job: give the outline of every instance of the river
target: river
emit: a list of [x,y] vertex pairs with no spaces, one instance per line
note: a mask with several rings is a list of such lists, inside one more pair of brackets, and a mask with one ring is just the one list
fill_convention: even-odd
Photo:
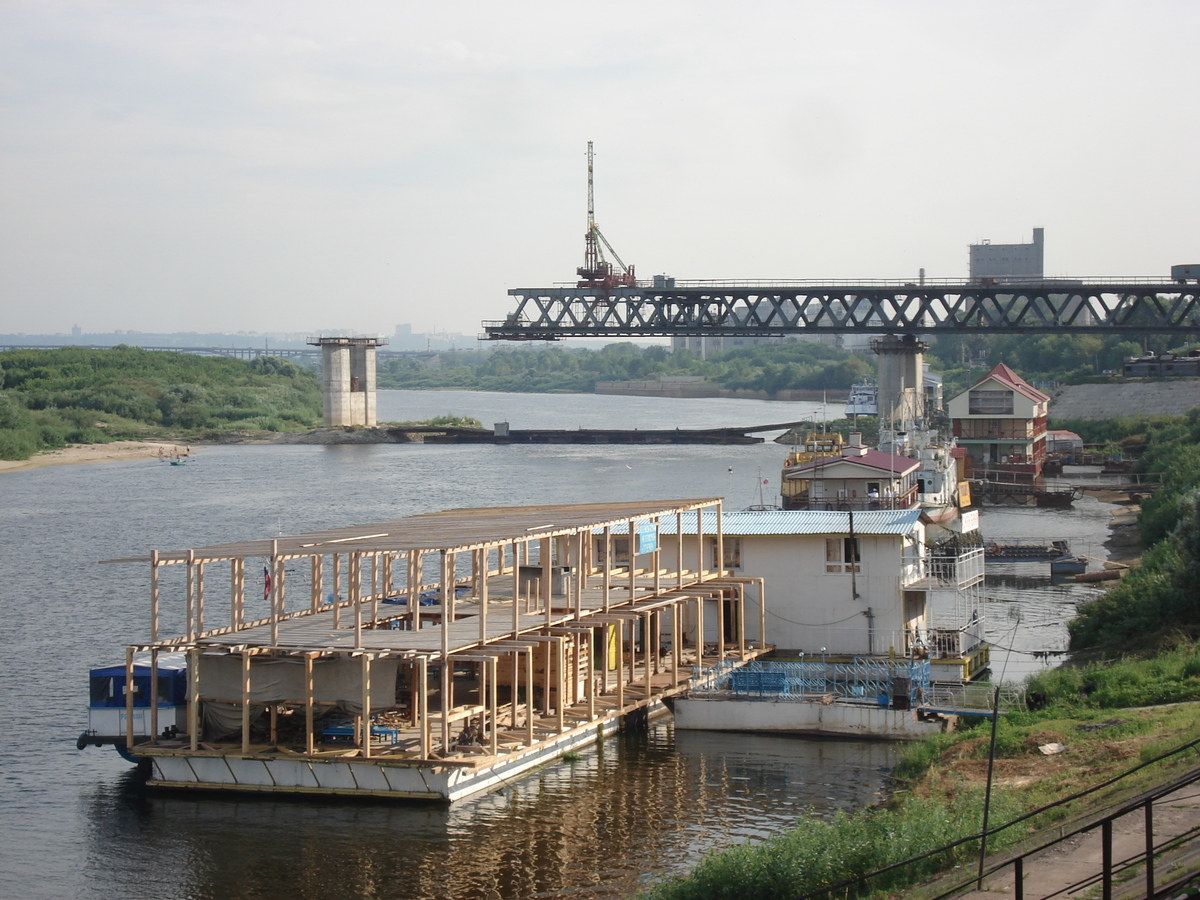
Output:
[[[769,835],[803,815],[829,816],[877,799],[897,752],[890,744],[674,732],[667,718],[643,734],[622,736],[521,779],[501,792],[452,806],[147,794],[112,749],[76,751],[75,740],[86,724],[87,668],[119,661],[125,644],[145,637],[149,573],[143,567],[99,564],[102,560],[144,552],[388,519],[425,511],[466,506],[722,496],[730,509],[775,499],[783,449],[771,443],[751,446],[202,446],[185,467],[150,460],[33,469],[0,475],[0,883],[10,895],[44,899],[106,894],[130,898],[325,897],[436,898],[623,897],[668,873],[684,871],[711,848]],[[777,423],[821,416],[820,404],[708,399],[380,391],[379,418],[408,421],[449,413],[525,427],[687,428]],[[1065,648],[1065,622],[1088,589],[1052,583],[1042,567],[1013,567],[989,577],[987,606],[992,639],[1015,652],[993,654],[994,668],[1013,680],[1048,663],[1040,654]],[[1066,537],[1078,551],[1101,554],[1109,507],[1085,498],[1072,511],[985,511],[984,528],[997,535]]]

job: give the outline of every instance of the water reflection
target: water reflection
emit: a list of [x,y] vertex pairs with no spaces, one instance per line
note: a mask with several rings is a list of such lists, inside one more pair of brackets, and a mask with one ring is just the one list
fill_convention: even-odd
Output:
[[88,881],[98,889],[144,896],[230,897],[294,897],[373,896],[386,898],[625,897],[655,877],[684,870],[716,845],[764,838],[804,815],[828,815],[876,801],[898,752],[895,745],[849,741],[820,742],[778,736],[675,733],[668,720],[655,723],[648,732],[614,738],[571,761],[562,760],[496,793],[452,806],[299,800],[148,793],[129,775],[95,791],[89,805]]

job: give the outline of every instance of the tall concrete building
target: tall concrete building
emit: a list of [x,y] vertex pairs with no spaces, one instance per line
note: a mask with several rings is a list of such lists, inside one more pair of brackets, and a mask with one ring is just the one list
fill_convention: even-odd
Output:
[[969,270],[971,280],[994,279],[1001,282],[1044,278],[1044,228],[1034,228],[1032,244],[994,244],[987,241],[970,245]]
[[308,341],[309,345],[321,347],[323,380],[323,419],[326,426],[360,426],[373,427],[376,423],[376,348],[387,343],[386,339],[363,337],[317,337]]

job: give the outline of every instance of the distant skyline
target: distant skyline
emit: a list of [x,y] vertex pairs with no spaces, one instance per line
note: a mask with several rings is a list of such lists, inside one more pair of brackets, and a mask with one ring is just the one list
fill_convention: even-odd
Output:
[[0,333],[220,331],[391,333],[407,321],[415,331],[478,333],[481,319],[503,318],[512,308],[507,289],[571,281],[582,259],[586,209],[586,143],[596,142],[596,221],[638,277],[780,279],[966,277],[969,243],[1025,243],[1042,226],[1047,276],[1165,276],[1172,264],[1200,263],[1194,211],[1200,198],[1195,158],[1200,118],[1192,59],[1200,6],[1191,2],[763,2],[740,8],[710,2],[441,4],[112,0],[5,0],[0,18]]

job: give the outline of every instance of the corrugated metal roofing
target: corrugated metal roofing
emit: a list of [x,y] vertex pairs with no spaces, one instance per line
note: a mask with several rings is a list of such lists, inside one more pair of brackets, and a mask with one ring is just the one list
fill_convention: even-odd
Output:
[[[787,510],[744,510],[725,512],[722,518],[722,530],[725,535],[799,535],[848,534],[850,529],[850,513],[841,511]],[[856,511],[853,515],[854,533],[865,535],[903,535],[911,532],[920,518],[920,510],[879,510],[875,511]],[[704,534],[716,534],[716,513],[703,513],[702,526]],[[684,513],[683,518],[683,534],[696,535],[696,513]],[[676,521],[674,515],[661,519],[659,531],[664,535],[675,535]],[[625,528],[613,527],[612,534],[625,533]]]

